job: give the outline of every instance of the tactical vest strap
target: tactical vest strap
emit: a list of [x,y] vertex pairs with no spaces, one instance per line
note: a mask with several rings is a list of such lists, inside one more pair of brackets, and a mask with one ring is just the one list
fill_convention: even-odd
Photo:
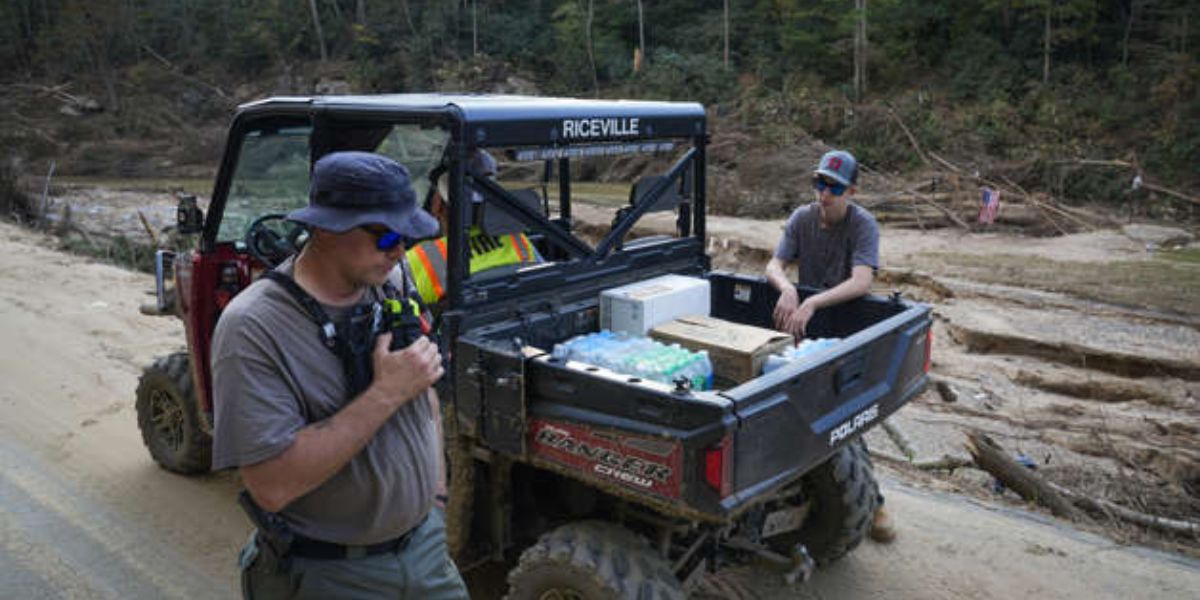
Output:
[[270,270],[264,273],[265,277],[278,284],[291,294],[301,305],[309,315],[312,320],[320,327],[323,344],[331,350],[335,350],[337,345],[336,327],[326,312],[315,299],[295,282],[294,278],[275,270]]
[[[320,328],[322,342],[340,361],[345,377],[348,397],[353,398],[367,388],[373,379],[373,352],[375,339],[382,327],[382,308],[378,301],[374,302],[369,315],[362,313],[355,313],[353,308],[340,329],[333,321],[317,300],[297,284],[292,276],[272,269],[263,275],[278,284],[286,290],[298,301],[311,318]],[[395,287],[388,283],[384,285],[384,293],[395,293]],[[378,296],[378,288],[373,288]]]

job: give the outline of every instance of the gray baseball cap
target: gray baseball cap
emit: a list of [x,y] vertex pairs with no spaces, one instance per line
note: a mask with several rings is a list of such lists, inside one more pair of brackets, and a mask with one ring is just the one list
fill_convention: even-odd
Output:
[[363,225],[372,224],[383,225],[411,240],[423,239],[435,235],[439,228],[436,220],[418,206],[407,169],[396,161],[381,155],[365,152],[347,151],[328,154],[317,161],[313,168],[308,206],[291,212],[286,216],[290,220],[337,233],[342,233]]
[[823,155],[814,174],[823,175],[846,186],[850,186],[856,183],[858,172],[857,160],[848,152],[840,150],[834,150]]

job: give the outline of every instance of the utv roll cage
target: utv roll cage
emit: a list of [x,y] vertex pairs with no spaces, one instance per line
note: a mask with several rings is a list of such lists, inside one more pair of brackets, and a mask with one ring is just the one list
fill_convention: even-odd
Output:
[[[698,103],[610,100],[589,100],[512,96],[445,94],[399,94],[395,95],[274,98],[242,105],[234,118],[202,233],[201,250],[212,251],[244,135],[253,129],[294,124],[313,125],[310,165],[326,153],[341,150],[373,150],[382,138],[379,128],[401,123],[443,128],[450,134],[445,156],[449,178],[448,284],[445,310],[468,310],[485,300],[489,303],[549,289],[567,279],[575,281],[653,261],[692,262],[692,269],[708,270],[705,246],[705,152],[708,141],[705,110]],[[680,141],[691,145],[668,171],[617,213],[612,229],[594,247],[574,234],[571,207],[572,158],[672,148]],[[519,287],[509,278],[470,281],[466,239],[471,217],[466,186],[485,195],[486,201],[523,225],[528,234],[544,243],[550,262],[522,276]],[[541,211],[495,182],[470,173],[464,166],[474,150],[508,148],[511,157],[543,160],[546,178],[557,172],[557,217],[548,215],[549,197]],[[680,205],[676,239],[657,244],[654,250],[638,257],[618,252],[637,220],[649,211],[675,208]]]

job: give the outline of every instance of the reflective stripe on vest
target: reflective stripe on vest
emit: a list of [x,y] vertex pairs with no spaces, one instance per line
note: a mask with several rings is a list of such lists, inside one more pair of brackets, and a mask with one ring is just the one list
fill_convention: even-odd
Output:
[[424,242],[407,251],[407,258],[412,274],[413,282],[422,300],[428,305],[434,303],[444,295],[444,288],[441,282],[446,272],[446,264],[444,248],[440,253],[437,243],[429,242]]
[[[537,262],[531,243],[523,233],[512,234],[496,237],[485,235],[476,228],[472,228],[468,243],[471,252],[470,269],[472,273],[507,265]],[[430,305],[444,296],[448,257],[446,237],[424,241],[408,251],[407,256],[412,272],[414,283],[422,299]]]

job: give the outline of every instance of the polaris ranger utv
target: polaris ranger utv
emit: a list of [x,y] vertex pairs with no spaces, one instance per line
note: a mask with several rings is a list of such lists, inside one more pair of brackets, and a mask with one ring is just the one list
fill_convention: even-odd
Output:
[[[678,598],[721,561],[753,554],[780,563],[793,579],[844,555],[862,540],[876,506],[876,482],[859,436],[917,395],[926,386],[930,357],[931,310],[898,297],[867,297],[818,312],[809,324],[809,335],[841,339],[835,347],[741,382],[719,381],[713,389],[696,389],[683,380],[667,385],[558,358],[551,352],[557,343],[598,330],[602,291],[672,273],[708,281],[712,318],[769,329],[777,294],[761,276],[711,270],[705,248],[707,118],[700,104],[471,95],[417,94],[268,99],[239,107],[206,215],[188,198],[179,205],[179,231],[199,234],[194,250],[158,255],[159,312],[183,317],[190,351],[161,359],[145,371],[136,395],[139,424],[152,457],[167,469],[188,474],[208,471],[212,413],[209,356],[213,329],[229,299],[302,245],[308,233],[282,216],[306,203],[310,166],[320,156],[343,149],[384,153],[410,168],[419,197],[426,197],[431,170],[442,169],[449,177],[448,275],[435,324],[448,368],[440,384],[450,479],[447,513],[450,546],[462,570],[520,557],[508,578],[512,598]],[[468,229],[526,233],[543,260],[537,264],[472,273],[468,266]],[[607,204],[612,227],[585,237],[572,213],[572,200],[605,195],[595,179],[605,164],[608,173],[658,171],[620,188],[620,200]],[[481,177],[464,166],[478,148],[494,153],[504,165],[498,180]],[[632,238],[633,226],[648,213],[667,213],[674,234]],[[168,269],[174,272],[174,307],[163,294]]]

